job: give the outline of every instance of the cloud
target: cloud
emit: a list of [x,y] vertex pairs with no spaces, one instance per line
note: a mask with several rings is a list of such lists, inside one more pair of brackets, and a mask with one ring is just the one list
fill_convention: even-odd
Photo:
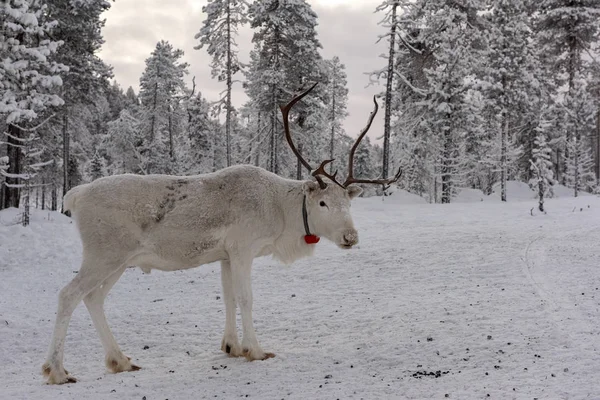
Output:
[[[185,51],[184,61],[190,64],[188,80],[191,84],[192,75],[196,77],[197,90],[210,100],[216,100],[224,88],[223,84],[210,77],[210,58],[204,49],[194,50],[198,42],[194,37],[201,26],[205,15],[200,11],[204,2],[184,0],[147,0],[143,2],[136,0],[118,0],[103,17],[107,20],[103,31],[105,43],[99,56],[113,66],[116,81],[124,88],[131,86],[137,91],[139,86],[139,79],[145,67],[145,60],[154,49],[158,40],[166,40]],[[348,0],[345,5],[325,1],[308,0],[318,16],[317,34],[323,47],[322,54],[325,59],[338,56],[345,65],[348,78],[349,97],[348,108],[349,115],[344,124],[347,133],[355,137],[365,124],[372,107],[372,96],[383,91],[382,85],[369,86],[369,77],[365,73],[383,68],[387,62],[378,55],[387,52],[385,41],[376,44],[379,35],[385,32],[377,24],[382,16],[373,12],[380,0]],[[252,31],[248,26],[240,30],[238,41],[241,60],[247,60],[249,51],[253,48],[251,41]],[[383,111],[380,111],[369,133],[373,140],[383,135]],[[234,102],[237,107],[247,100],[240,84],[234,87]]]

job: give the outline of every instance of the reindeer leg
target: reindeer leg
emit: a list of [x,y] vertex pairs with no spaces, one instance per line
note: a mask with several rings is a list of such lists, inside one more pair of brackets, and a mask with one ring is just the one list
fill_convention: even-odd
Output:
[[108,293],[125,271],[126,267],[123,267],[111,275],[101,284],[84,297],[84,302],[89,312],[94,325],[100,337],[101,342],[105,352],[105,363],[108,369],[114,373],[129,371],[135,371],[141,369],[136,365],[132,364],[129,357],[125,356],[120,349],[107,323],[104,311],[104,301]]
[[252,258],[234,257],[230,254],[231,268],[233,285],[235,292],[235,299],[241,311],[243,329],[242,350],[243,354],[249,361],[258,360],[263,360],[274,357],[274,354],[265,352],[258,343],[253,325],[252,314],[252,304],[253,300],[251,282],[251,274]]
[[221,350],[231,356],[236,357],[243,356],[242,349],[239,343],[236,325],[236,303],[232,278],[232,272],[229,260],[223,260],[221,263],[221,276],[223,291],[223,295],[226,311],[226,317],[225,330],[221,346]]
[[86,295],[99,285],[119,267],[111,267],[105,264],[99,264],[86,259],[84,255],[84,259],[81,269],[75,278],[60,291],[58,308],[53,336],[50,346],[47,359],[42,368],[42,372],[48,379],[48,384],[60,384],[76,382],[76,379],[68,374],[63,365],[64,347],[65,340],[69,323],[73,312],[77,306]]

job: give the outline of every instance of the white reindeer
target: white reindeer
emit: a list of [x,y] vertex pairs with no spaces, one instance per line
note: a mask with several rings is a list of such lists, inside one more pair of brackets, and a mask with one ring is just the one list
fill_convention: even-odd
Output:
[[[367,131],[377,110],[377,101],[369,121],[351,151],[348,179],[341,185],[323,169],[331,160],[325,161],[312,174],[316,181],[297,181],[282,178],[263,169],[246,165],[229,167],[214,173],[187,177],[155,175],[146,176],[122,175],[107,177],[71,189],[64,198],[64,210],[70,211],[77,224],[83,246],[83,261],[77,276],[60,292],[56,322],[47,360],[42,369],[50,384],[60,384],[77,381],[63,367],[64,342],[72,312],[83,299],[104,348],[106,367],[114,373],[140,370],[120,349],[107,323],[103,308],[104,298],[128,266],[139,266],[145,273],[155,269],[166,271],[186,269],[217,261],[221,261],[221,275],[226,314],[225,330],[220,349],[231,356],[243,356],[250,360],[264,360],[275,356],[261,348],[255,334],[252,317],[251,266],[254,258],[271,254],[286,264],[312,254],[319,235],[332,241],[342,248],[349,249],[359,241],[349,210],[351,199],[359,195],[363,189],[351,183],[373,183],[387,185],[397,180],[402,172],[388,180],[362,180],[352,178],[353,153]],[[304,166],[312,170],[293,144],[289,129],[289,112],[293,105],[312,90],[315,85],[281,108],[287,141]],[[236,326],[236,306],[240,307],[243,329],[243,340],[239,344]]]

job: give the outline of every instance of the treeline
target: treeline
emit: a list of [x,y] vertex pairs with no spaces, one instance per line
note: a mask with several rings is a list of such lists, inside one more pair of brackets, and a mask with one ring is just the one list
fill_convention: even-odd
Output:
[[547,191],[555,181],[573,188],[573,193],[597,190],[600,171],[599,115],[600,81],[598,28],[600,19],[600,3],[595,0],[468,0],[387,0],[377,9],[385,15],[383,23],[389,30],[390,55],[387,66],[374,74],[376,78],[387,79],[390,99],[388,111],[391,161],[405,169],[404,184],[408,190],[427,196],[433,201],[449,202],[460,187],[477,188],[488,194],[497,188],[504,200],[511,196],[506,191],[506,180],[528,181],[537,187],[540,179]]
[[[111,6],[107,0],[12,0],[2,3],[0,41],[0,133],[1,208],[35,205],[55,209],[60,207],[60,197],[71,187],[112,173],[141,173],[195,174],[209,172],[237,163],[251,163],[287,177],[302,178],[302,172],[285,141],[278,108],[308,83],[321,83],[292,113],[292,127],[305,158],[317,165],[321,160],[335,158],[333,169],[344,170],[352,139],[343,130],[348,94],[345,66],[340,58],[323,59],[316,29],[318,17],[305,0],[210,0],[203,10],[205,18],[196,35],[198,51],[206,51],[211,58],[212,76],[224,85],[220,99],[205,99],[197,83],[186,85],[189,65],[183,61],[184,52],[163,39],[147,58],[138,93],[112,82],[112,69],[96,56],[103,43],[101,14]],[[367,136],[356,153],[355,176],[385,177],[399,166],[405,171],[399,186],[429,198],[433,202],[449,202],[460,187],[478,188],[489,194],[497,185],[506,199],[506,180],[530,181],[546,193],[556,181],[578,190],[593,191],[597,183],[600,79],[597,59],[599,6],[594,0],[521,0],[386,0],[377,9],[388,33],[380,38],[389,43],[389,57],[372,76],[386,87],[382,94],[385,116],[383,148],[371,144]],[[248,64],[239,62],[236,40],[238,29],[248,23],[254,32]],[[249,99],[243,107],[233,107],[232,86],[240,80]]]

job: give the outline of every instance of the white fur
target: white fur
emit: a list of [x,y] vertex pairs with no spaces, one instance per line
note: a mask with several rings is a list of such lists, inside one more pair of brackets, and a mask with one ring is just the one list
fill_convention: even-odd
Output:
[[[226,310],[226,322],[222,348],[234,356],[244,355],[250,360],[265,359],[274,355],[263,351],[256,337],[252,320],[251,264],[254,258],[271,254],[286,264],[313,254],[314,246],[304,243],[305,232],[302,217],[302,202],[305,194],[311,232],[334,242],[343,248],[350,248],[359,241],[349,211],[351,198],[360,194],[360,188],[352,185],[346,190],[328,181],[327,189],[321,189],[316,182],[287,180],[257,167],[245,165],[230,167],[214,173],[190,177],[121,175],[103,178],[70,190],[64,198],[64,209],[70,211],[77,224],[83,245],[83,261],[79,273],[60,293],[56,324],[46,363],[42,369],[50,384],[75,381],[63,368],[64,343],[71,314],[80,301],[84,300],[105,351],[107,367],[115,372],[139,369],[121,351],[106,322],[103,305],[106,295],[128,266],[137,266],[146,272],[156,269],[170,271],[190,268],[217,261],[221,261],[223,293]],[[236,327],[236,306],[241,310],[243,330],[242,344],[238,342]]]

